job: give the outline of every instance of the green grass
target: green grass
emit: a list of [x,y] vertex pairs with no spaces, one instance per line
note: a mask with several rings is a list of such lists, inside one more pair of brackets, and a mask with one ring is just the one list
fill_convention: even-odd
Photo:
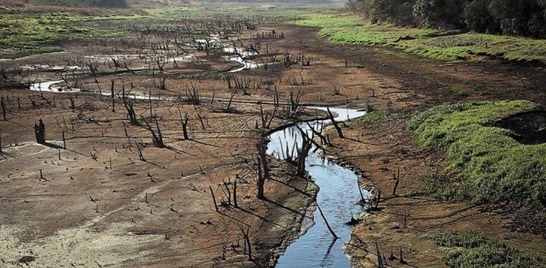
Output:
[[389,112],[385,110],[381,111],[375,111],[369,112],[364,116],[358,119],[362,124],[367,125],[373,125],[387,120],[389,115]]
[[450,248],[446,255],[443,259],[446,264],[451,267],[463,267],[498,268],[509,267],[518,268],[543,267],[538,260],[533,260],[524,256],[517,250],[503,243],[488,240],[477,234],[469,232],[461,233],[439,233],[432,236],[433,241],[438,245]]
[[17,58],[33,54],[60,51],[62,43],[79,40],[114,37],[123,35],[127,31],[109,29],[103,26],[109,21],[130,20],[141,18],[141,16],[86,16],[73,13],[63,12],[53,13],[31,14],[24,12],[15,12],[11,14],[2,14],[0,21],[0,58]]
[[468,97],[469,95],[469,93],[460,88],[456,87],[452,87],[450,90],[451,93],[456,96],[461,97]]
[[398,48],[410,53],[416,54],[434,59],[449,61],[467,59],[477,56],[487,56],[501,58],[513,61],[538,61],[546,63],[546,41],[520,37],[502,36],[486,34],[453,32],[424,29],[399,27],[389,24],[373,24],[357,15],[333,13],[315,13],[305,15],[303,20],[295,21],[299,25],[320,27],[319,36],[327,38],[332,42],[343,43],[390,46]]
[[355,15],[347,15],[326,13],[326,14],[315,13],[315,14],[304,15],[304,19],[294,22],[299,25],[320,27],[319,36],[325,37],[334,42],[343,43],[378,45],[383,45],[394,44],[399,38],[408,36],[414,38],[433,33],[435,31],[422,29],[408,28],[401,28],[390,25],[374,25]]
[[519,143],[510,136],[512,131],[490,126],[493,122],[518,113],[537,109],[536,105],[527,101],[502,101],[500,102],[474,102],[463,104],[442,105],[414,115],[409,125],[420,145],[427,147],[438,147],[446,149],[446,158],[448,170],[462,177],[462,186],[472,197],[474,202],[481,204],[489,204],[508,203],[526,205],[541,208],[546,208],[546,144],[527,145]]
[[438,200],[446,202],[458,202],[466,200],[468,197],[468,195],[463,186],[461,186],[459,181],[451,179],[449,176],[445,176],[433,174],[435,175],[426,175],[424,178],[426,184],[425,189],[425,193],[433,197]]

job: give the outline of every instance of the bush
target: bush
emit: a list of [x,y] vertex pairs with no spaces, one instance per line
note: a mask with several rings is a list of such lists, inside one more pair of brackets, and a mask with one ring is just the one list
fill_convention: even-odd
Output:
[[446,247],[456,247],[473,248],[478,247],[486,243],[486,241],[483,237],[476,233],[470,232],[463,232],[459,233],[437,233],[432,235],[432,240],[438,245]]
[[514,249],[503,243],[489,241],[476,233],[466,232],[461,233],[439,233],[432,236],[433,241],[438,245],[452,248],[443,259],[445,263],[451,267],[466,267],[495,268],[519,268],[544,267],[543,265],[535,264],[539,261],[524,257],[518,250]]

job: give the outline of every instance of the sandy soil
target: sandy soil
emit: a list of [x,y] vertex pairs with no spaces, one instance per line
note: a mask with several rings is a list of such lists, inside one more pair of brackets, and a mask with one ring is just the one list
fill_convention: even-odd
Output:
[[[410,194],[422,188],[422,175],[440,168],[441,153],[417,148],[404,124],[411,112],[424,109],[438,103],[482,99],[507,99],[524,98],[543,103],[545,99],[543,91],[544,73],[542,68],[502,65],[494,62],[478,63],[443,63],[412,57],[386,49],[334,45],[315,37],[316,29],[283,25],[262,25],[257,31],[283,31],[285,38],[262,40],[261,44],[282,61],[265,69],[248,70],[236,75],[271,81],[269,85],[249,90],[249,94],[228,88],[225,77],[217,73],[236,66],[195,52],[202,61],[166,65],[164,72],[128,72],[118,73],[116,68],[102,62],[99,76],[67,80],[96,94],[65,95],[10,89],[0,90],[8,106],[7,121],[1,121],[3,157],[0,161],[0,220],[0,262],[7,267],[16,267],[22,263],[35,267],[196,267],[227,267],[265,265],[287,238],[294,236],[316,189],[309,181],[294,177],[290,166],[271,160],[273,179],[266,181],[266,202],[256,199],[256,144],[263,132],[255,127],[260,120],[259,106],[255,104],[237,104],[227,113],[225,102],[204,100],[200,105],[163,101],[136,101],[135,106],[138,115],[153,123],[156,117],[168,148],[157,148],[152,145],[150,132],[142,127],[130,125],[122,102],[118,99],[113,112],[110,98],[96,93],[109,91],[112,80],[118,93],[121,85],[135,92],[185,97],[188,89],[197,88],[202,97],[229,99],[235,91],[234,100],[272,101],[275,88],[283,101],[287,101],[291,92],[302,91],[301,103],[322,103],[392,111],[391,119],[372,128],[353,122],[343,128],[348,138],[334,141],[336,145],[327,152],[365,172],[365,187],[391,192],[393,171],[401,169],[402,183],[396,196],[385,194],[380,211],[367,216],[364,222],[356,226],[349,250],[356,265],[374,267],[373,242],[378,241],[383,253],[403,247],[408,264],[416,266],[441,266],[442,248],[435,246],[427,236],[431,231],[474,229],[493,239],[501,239],[535,254],[546,254],[544,240],[532,235],[511,232],[503,227],[508,219],[502,215],[483,211],[468,204],[449,204]],[[62,64],[81,55],[100,54],[100,46],[66,44],[67,52],[35,56],[9,62],[14,65],[43,64]],[[41,117],[47,126],[48,147],[34,143],[33,125]],[[312,60],[310,66],[293,65],[287,69],[282,62],[283,52],[300,56],[302,52]],[[226,187],[232,187],[235,179],[238,183],[238,209],[227,203]],[[190,140],[183,140],[179,110],[189,115]],[[254,261],[249,261],[243,235],[248,229]],[[467,90],[471,96],[464,98],[453,95],[449,89],[454,86]],[[41,72],[40,78],[58,78],[59,72]],[[209,189],[223,206],[216,212]],[[270,127],[277,127],[290,121],[276,118]],[[142,144],[144,161],[139,159],[136,144]],[[166,90],[155,87],[166,76]],[[138,62],[127,61],[131,69],[139,68]],[[76,108],[70,109],[70,96],[75,98]],[[62,142],[62,131],[66,136],[66,150]],[[479,93],[476,88],[487,91],[487,95]]]

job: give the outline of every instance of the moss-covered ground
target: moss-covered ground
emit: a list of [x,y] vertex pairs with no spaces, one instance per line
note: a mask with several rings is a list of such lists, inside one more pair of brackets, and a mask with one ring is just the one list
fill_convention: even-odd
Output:
[[502,101],[498,102],[473,102],[462,104],[455,104],[441,105],[415,115],[409,125],[420,145],[427,147],[440,147],[446,150],[447,167],[449,171],[461,176],[462,182],[461,187],[472,196],[474,202],[489,204],[504,204],[527,205],[540,208],[546,207],[546,144],[522,144],[513,138],[514,133],[510,130],[493,126],[495,122],[513,115],[538,109],[536,105],[527,101]]

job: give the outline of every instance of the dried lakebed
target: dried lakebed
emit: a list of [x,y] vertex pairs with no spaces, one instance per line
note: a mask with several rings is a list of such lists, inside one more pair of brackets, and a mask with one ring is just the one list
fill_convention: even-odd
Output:
[[[350,261],[342,248],[349,240],[352,227],[346,224],[353,216],[358,216],[362,208],[358,203],[360,196],[357,187],[358,175],[353,171],[339,165],[325,157],[314,145],[306,159],[305,168],[310,177],[320,189],[316,198],[316,203],[321,209],[331,228],[339,238],[334,239],[320,213],[311,211],[317,208],[316,205],[309,208],[313,221],[305,217],[301,227],[301,235],[291,243],[277,261],[276,267],[350,267]],[[303,140],[299,129],[303,130],[310,138],[313,132],[311,128],[319,133],[330,120],[316,120],[311,122],[302,122],[274,132],[268,137],[270,141],[267,147],[267,153],[281,160],[286,160],[288,154],[297,155],[296,149],[302,146]],[[61,93],[79,92],[79,89],[61,90],[58,85],[63,81],[48,81],[31,85],[30,90]],[[335,121],[344,121],[354,119],[365,115],[365,112],[354,109],[342,108],[329,108],[336,116]],[[133,94],[130,98],[141,99],[148,99],[152,96]],[[308,107],[325,111],[326,107]],[[164,97],[160,100],[171,101],[176,99]],[[104,95],[110,96],[110,92],[103,92]]]

